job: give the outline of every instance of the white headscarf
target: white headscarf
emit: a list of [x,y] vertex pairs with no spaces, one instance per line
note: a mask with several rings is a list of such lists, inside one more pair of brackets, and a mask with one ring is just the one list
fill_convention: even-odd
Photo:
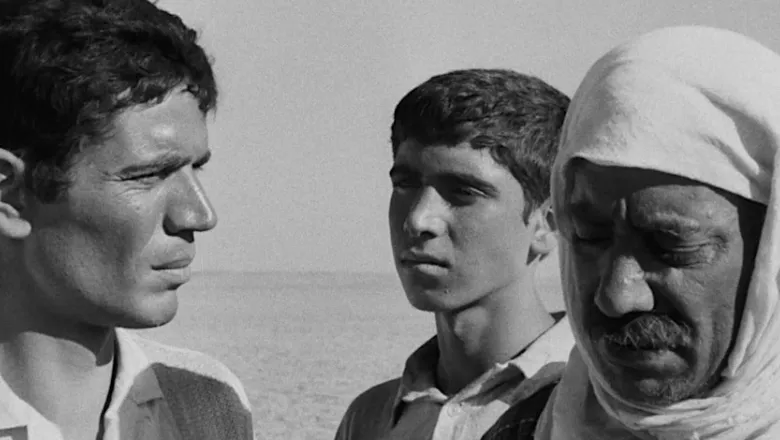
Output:
[[560,254],[564,294],[576,342],[565,372],[537,427],[537,438],[542,440],[678,439],[711,439],[715,440],[780,439],[780,295],[778,289],[780,267],[780,56],[763,46],[735,32],[702,27],[680,27],[655,30],[606,54],[591,68],[573,98],[564,126],[559,156],[554,167],[552,185],[554,208],[560,222],[568,221],[565,206],[569,162],[576,156],[601,165],[656,170],[700,181],[766,205],[767,212],[737,339],[728,359],[722,382],[703,399],[688,399],[666,407],[639,407],[622,400],[593,366],[593,362],[580,347],[585,337],[580,315],[572,310],[572,299],[578,288],[571,266],[569,244],[563,239]]

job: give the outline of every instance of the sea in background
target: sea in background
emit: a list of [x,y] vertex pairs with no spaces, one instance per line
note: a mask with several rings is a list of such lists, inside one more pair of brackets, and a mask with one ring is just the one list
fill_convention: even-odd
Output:
[[[348,404],[356,395],[372,385],[399,375],[407,356],[435,332],[432,315],[413,309],[408,303],[395,274],[310,272],[204,272],[195,274],[192,280],[179,290],[179,312],[174,320],[163,327],[140,331],[143,336],[166,343],[205,352],[227,365],[242,381],[253,407],[255,427],[258,439],[331,439]],[[557,269],[554,256],[540,267],[536,282],[538,290],[550,309],[561,309]]]

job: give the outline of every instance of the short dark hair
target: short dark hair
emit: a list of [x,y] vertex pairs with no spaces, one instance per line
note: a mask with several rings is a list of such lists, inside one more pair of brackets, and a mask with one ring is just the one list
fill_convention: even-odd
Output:
[[204,115],[216,106],[217,90],[210,60],[197,42],[197,33],[185,25],[179,17],[160,9],[148,0],[1,0],[0,5],[0,93],[2,109],[0,116],[0,147],[20,155],[26,163],[25,183],[43,201],[53,201],[70,183],[69,171],[78,153],[86,146],[99,142],[110,134],[116,116],[123,110],[138,105],[159,102],[175,89],[184,86],[196,99]]
[[440,144],[454,146],[466,142],[474,149],[488,148],[495,161],[507,168],[523,187],[526,203],[524,215],[526,220],[532,211],[540,207],[550,196],[550,177],[552,164],[557,153],[560,132],[569,102],[568,97],[539,78],[504,69],[467,69],[453,71],[432,77],[406,94],[396,106],[391,131],[391,139],[394,157],[400,144],[407,140],[413,140],[424,146]]

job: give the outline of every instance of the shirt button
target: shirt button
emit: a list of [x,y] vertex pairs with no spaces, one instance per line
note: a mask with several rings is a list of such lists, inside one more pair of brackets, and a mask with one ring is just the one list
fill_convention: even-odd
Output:
[[453,404],[448,406],[447,410],[447,414],[452,417],[454,417],[460,415],[462,411],[461,405],[459,404]]

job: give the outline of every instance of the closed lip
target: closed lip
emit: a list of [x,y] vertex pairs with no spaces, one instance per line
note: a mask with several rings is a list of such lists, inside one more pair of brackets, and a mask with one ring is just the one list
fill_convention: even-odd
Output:
[[614,345],[603,344],[602,348],[602,352],[611,364],[638,371],[653,370],[671,371],[678,367],[682,360],[679,354],[672,349],[667,348],[651,349],[636,349]]
[[414,265],[427,264],[439,266],[444,267],[448,267],[449,263],[445,260],[431,255],[430,254],[411,252],[406,252],[401,254],[400,259],[401,264],[406,265]]
[[172,260],[166,262],[158,265],[153,266],[153,269],[158,270],[170,270],[187,268],[193,261],[193,257],[189,256],[185,256]]

